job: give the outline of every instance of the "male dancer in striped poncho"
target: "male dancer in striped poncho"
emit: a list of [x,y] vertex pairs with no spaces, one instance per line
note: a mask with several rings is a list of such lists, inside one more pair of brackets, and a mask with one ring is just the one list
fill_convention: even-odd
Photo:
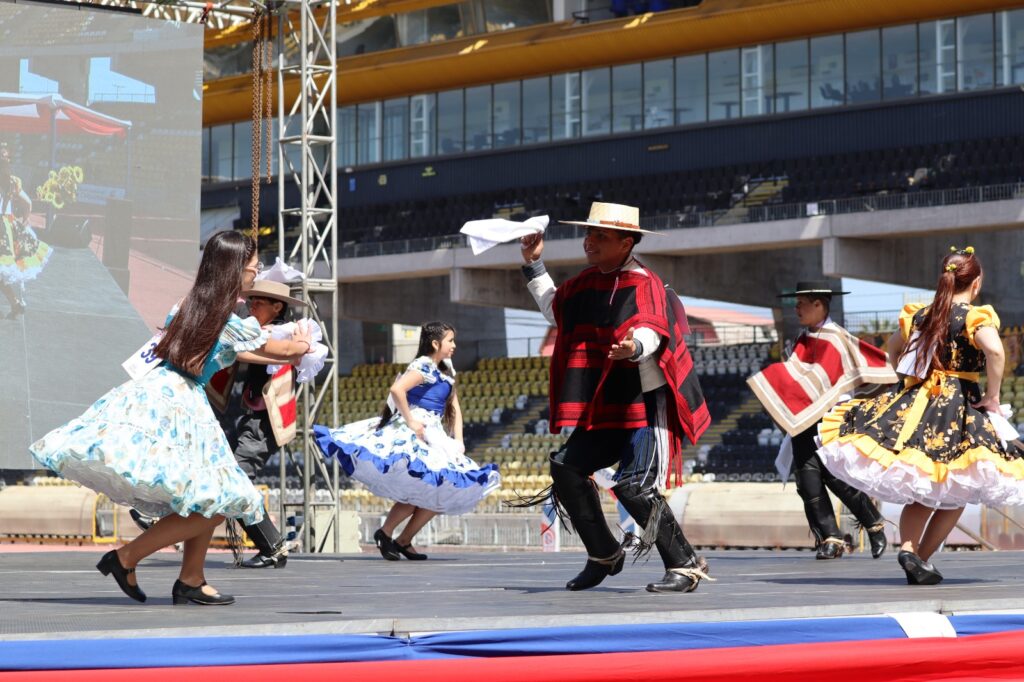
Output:
[[796,292],[779,297],[796,297],[796,311],[800,324],[807,329],[797,340],[791,357],[785,362],[774,363],[749,379],[748,383],[771,416],[791,438],[793,461],[797,490],[804,503],[805,513],[817,547],[816,558],[822,560],[840,558],[848,546],[840,531],[827,489],[833,492],[867,531],[873,558],[881,557],[887,546],[882,516],[869,497],[832,475],[823,465],[817,454],[816,436],[821,418],[844,396],[867,384],[891,384],[898,380],[884,352],[855,337],[829,317],[831,298],[848,292],[834,291],[827,281],[798,282]]
[[683,336],[684,324],[661,280],[632,256],[632,249],[641,239],[637,208],[595,202],[587,221],[571,221],[588,228],[583,247],[590,267],[557,288],[540,260],[544,242],[540,235],[523,238],[522,248],[528,287],[546,318],[558,328],[551,364],[551,432],[558,433],[564,427],[575,427],[567,442],[550,457],[553,500],[565,510],[589,553],[583,572],[567,583],[567,590],[592,588],[624,567],[624,549],[609,530],[591,474],[597,470],[618,464],[614,493],[642,530],[640,550],[656,546],[666,567],[663,578],[646,586],[650,592],[690,592],[706,577],[706,563],[695,554],[658,489],[659,483],[680,482],[682,438],[695,442],[711,422]]

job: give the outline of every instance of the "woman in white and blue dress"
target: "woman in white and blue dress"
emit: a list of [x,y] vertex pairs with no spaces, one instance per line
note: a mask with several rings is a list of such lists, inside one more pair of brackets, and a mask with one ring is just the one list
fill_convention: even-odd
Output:
[[153,353],[162,360],[152,370],[111,390],[77,418],[47,434],[31,446],[31,453],[42,465],[115,501],[161,519],[131,542],[104,555],[96,567],[105,575],[112,575],[126,595],[140,602],[147,600],[134,575],[138,562],[164,547],[183,542],[184,552],[180,573],[172,589],[173,604],[224,605],[235,601],[206,583],[203,564],[215,528],[226,518],[238,518],[249,524],[260,522],[264,512],[261,496],[238,465],[206,397],[204,387],[215,372],[235,362],[237,356],[293,357],[309,350],[308,334],[301,330],[290,340],[273,341],[255,318],[242,319],[232,313],[241,289],[249,287],[259,269],[254,241],[238,232],[221,232],[207,243],[193,288],[168,317],[167,326]]
[[[417,533],[438,513],[466,514],[501,483],[495,464],[480,466],[465,455],[462,414],[455,388],[455,373],[451,366],[451,358],[456,348],[454,327],[441,322],[433,322],[422,326],[417,357],[391,387],[389,404],[381,416],[332,429],[314,425],[315,439],[326,458],[336,457],[344,471],[376,495],[397,501],[373,537],[384,559],[398,561],[402,555],[411,560],[426,560],[427,555],[414,551],[412,542]],[[392,537],[398,525],[409,519],[398,538]]]

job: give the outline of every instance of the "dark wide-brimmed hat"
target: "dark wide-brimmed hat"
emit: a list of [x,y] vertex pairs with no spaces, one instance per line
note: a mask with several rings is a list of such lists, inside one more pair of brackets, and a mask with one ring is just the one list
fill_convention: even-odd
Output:
[[796,291],[779,294],[777,298],[788,298],[802,295],[813,296],[835,296],[844,295],[851,292],[834,290],[827,280],[811,280],[809,281],[797,281]]

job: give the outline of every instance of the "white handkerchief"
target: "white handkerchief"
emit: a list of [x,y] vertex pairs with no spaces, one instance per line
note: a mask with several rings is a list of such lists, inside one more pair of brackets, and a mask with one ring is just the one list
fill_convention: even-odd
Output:
[[280,257],[277,257],[273,266],[258,274],[256,280],[267,280],[287,284],[302,281],[304,278],[300,271],[285,264]]
[[1020,435],[1017,430],[1008,420],[1013,414],[1013,410],[1009,404],[1000,405],[1001,413],[985,412],[988,418],[996,430],[998,437],[1001,439],[1004,449],[1008,442],[1020,438]]
[[460,233],[467,235],[474,255],[478,255],[500,243],[507,243],[529,235],[543,233],[550,221],[547,215],[530,218],[523,222],[519,222],[503,219],[489,219],[469,221],[461,228]]
[[[296,368],[296,382],[301,383],[307,383],[313,380],[323,367],[328,350],[327,346],[322,343],[322,331],[319,325],[308,319],[299,321],[307,324],[311,335],[311,352],[305,354]],[[290,340],[295,329],[296,322],[288,323],[271,327],[270,333],[271,339]],[[268,374],[273,375],[280,369],[282,365],[267,365]]]
[[793,459],[792,437],[787,434],[782,441],[774,465],[784,485],[788,480],[792,469]]

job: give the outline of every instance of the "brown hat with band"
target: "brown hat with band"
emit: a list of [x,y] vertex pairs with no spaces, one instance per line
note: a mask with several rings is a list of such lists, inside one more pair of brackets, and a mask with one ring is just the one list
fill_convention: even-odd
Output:
[[256,280],[251,288],[242,292],[240,296],[247,297],[251,297],[264,298],[282,302],[292,306],[306,306],[305,302],[290,296],[290,287],[286,284],[264,279],[262,280]]

